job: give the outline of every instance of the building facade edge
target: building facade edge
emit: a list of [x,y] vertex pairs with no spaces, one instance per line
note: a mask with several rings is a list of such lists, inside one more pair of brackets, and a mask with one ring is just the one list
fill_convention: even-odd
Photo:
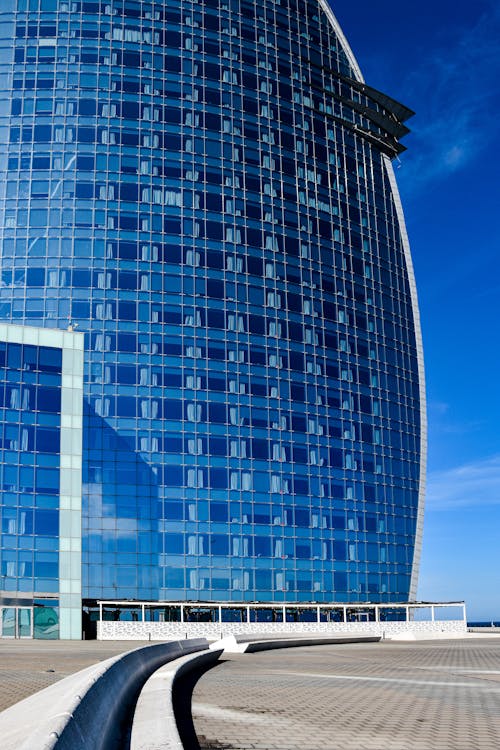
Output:
[[[409,240],[399,190],[390,158],[383,154],[383,159],[391,188],[399,224],[407,271],[414,322],[418,367],[420,410],[420,469],[417,520],[416,525],[414,552],[409,592],[409,601],[415,601],[417,590],[422,544],[426,486],[427,456],[427,418],[425,376],[423,346],[417,291]],[[353,52],[327,0],[318,0],[319,4],[332,26],[352,67],[356,77],[360,83],[364,83],[364,78]]]
[[418,368],[420,409],[420,471],[418,504],[413,561],[409,593],[409,600],[414,601],[416,599],[422,544],[425,504],[427,461],[427,420],[426,393],[423,346],[418,298],[412,258],[401,199],[392,164],[389,158],[385,155],[384,160],[393,196],[399,223],[407,270],[413,314]]

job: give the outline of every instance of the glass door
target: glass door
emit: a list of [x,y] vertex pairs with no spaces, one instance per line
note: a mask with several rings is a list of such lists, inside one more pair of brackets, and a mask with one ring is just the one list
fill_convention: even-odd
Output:
[[32,625],[32,612],[31,608],[17,608],[17,638],[33,638]]
[[1,633],[3,638],[16,638],[16,609],[12,607],[4,607],[1,611],[1,615],[2,631]]
[[0,637],[5,638],[33,638],[33,619],[31,607],[2,607],[0,610]]

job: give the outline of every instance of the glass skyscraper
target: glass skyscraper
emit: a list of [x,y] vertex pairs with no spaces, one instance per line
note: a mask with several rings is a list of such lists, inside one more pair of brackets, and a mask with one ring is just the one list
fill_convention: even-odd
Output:
[[41,629],[51,630],[47,611],[61,615],[61,634],[76,634],[81,599],[307,602],[405,601],[415,595],[422,527],[425,426],[423,363],[417,302],[409,248],[391,160],[400,153],[410,110],[364,83],[361,73],[326,0],[2,0],[0,7],[0,228],[1,500],[0,603],[7,629],[13,626],[12,607],[35,606]]

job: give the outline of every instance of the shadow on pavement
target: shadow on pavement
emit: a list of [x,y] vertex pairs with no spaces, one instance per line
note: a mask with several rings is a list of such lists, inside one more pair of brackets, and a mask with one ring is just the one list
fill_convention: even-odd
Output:
[[220,660],[214,664],[210,665],[188,672],[177,679],[173,693],[173,705],[175,717],[178,729],[184,748],[191,750],[202,750],[194,726],[191,709],[192,699],[192,695],[196,684],[203,674],[225,662]]

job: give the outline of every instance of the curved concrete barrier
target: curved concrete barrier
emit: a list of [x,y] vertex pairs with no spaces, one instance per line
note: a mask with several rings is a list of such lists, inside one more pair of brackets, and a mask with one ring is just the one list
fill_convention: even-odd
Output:
[[381,641],[381,636],[350,635],[326,637],[322,634],[292,637],[287,634],[272,636],[263,634],[259,636],[253,635],[244,635],[230,636],[211,644],[208,650],[178,658],[155,671],[144,685],[136,705],[132,726],[130,750],[189,750],[190,746],[184,744],[178,729],[174,706],[177,679],[188,672],[216,662],[224,651],[231,653],[241,653],[291,647]]
[[210,649],[221,649],[228,653],[245,653],[282,648],[349,643],[358,643],[377,642],[381,640],[381,635],[350,635],[326,636],[322,634],[316,635],[312,634],[300,636],[291,636],[286,634],[271,636],[264,634],[262,635],[235,635],[226,637],[210,645]]
[[181,676],[193,670],[216,662],[223,649],[211,649],[192,655],[185,656],[177,659],[156,670],[149,678],[143,688],[137,702],[132,725],[132,731],[130,745],[130,750],[185,750],[178,729],[174,709],[173,700],[176,680]]
[[101,662],[66,678],[18,703],[0,714],[0,734],[2,750],[111,750],[120,747],[121,738],[129,723],[134,704],[144,683],[153,672],[165,663],[183,655],[207,649],[209,643],[204,639],[182,641],[145,646]]

